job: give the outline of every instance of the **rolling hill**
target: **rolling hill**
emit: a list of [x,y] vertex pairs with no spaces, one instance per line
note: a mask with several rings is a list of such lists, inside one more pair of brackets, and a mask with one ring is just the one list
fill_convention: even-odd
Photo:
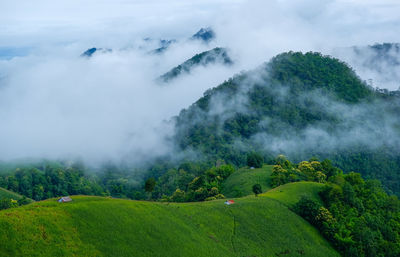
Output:
[[289,183],[272,189],[263,194],[259,195],[267,197],[275,199],[288,206],[291,207],[295,204],[300,200],[302,196],[308,197],[323,205],[323,204],[318,194],[324,187],[325,185],[320,183],[305,181]]
[[317,230],[278,201],[267,197],[257,197],[252,196],[236,199],[236,204],[228,206],[224,204],[224,200],[196,203],[163,203],[136,201],[97,197],[73,196],[73,202],[61,204],[52,199],[0,212],[0,256],[164,256],[340,256],[324,239]]

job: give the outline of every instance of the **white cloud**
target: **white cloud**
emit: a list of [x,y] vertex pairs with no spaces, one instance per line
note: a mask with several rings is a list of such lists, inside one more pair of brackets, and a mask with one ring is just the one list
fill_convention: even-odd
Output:
[[[145,1],[68,0],[54,1],[46,0],[28,1],[17,0],[0,2],[0,47],[31,49],[28,56],[0,61],[0,159],[7,159],[27,157],[42,157],[55,158],[78,155],[89,161],[97,161],[109,158],[117,160],[123,156],[131,159],[171,151],[162,139],[172,128],[163,122],[198,99],[206,89],[215,86],[242,69],[251,69],[280,52],[291,50],[313,50],[331,53],[331,49],[338,46],[365,45],[377,42],[399,42],[400,4],[395,1],[317,1],[262,0],[178,1],[149,0]],[[195,54],[215,46],[226,46],[230,48],[238,63],[232,69],[216,66],[209,69],[199,68],[192,76],[184,76],[165,88],[153,82],[156,77]],[[179,43],[174,46],[163,56],[146,55],[139,47],[145,37],[157,38],[178,39]],[[185,40],[203,26],[211,26],[217,31],[217,39],[210,47]],[[91,59],[78,58],[80,53],[92,46],[115,49],[112,53],[96,55]]]

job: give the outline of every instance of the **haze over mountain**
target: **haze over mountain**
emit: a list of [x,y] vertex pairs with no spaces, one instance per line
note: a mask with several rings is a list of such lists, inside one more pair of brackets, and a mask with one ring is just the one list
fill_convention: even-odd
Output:
[[178,1],[39,0],[35,1],[0,1],[0,256],[300,256],[393,257],[400,256],[400,50],[400,4],[398,0],[264,0]]
[[355,46],[351,47],[334,49],[333,54],[351,65],[363,79],[367,80],[370,85],[374,87],[379,87],[383,89],[396,90],[400,88],[400,43],[388,43],[376,44],[368,46]]
[[[7,29],[0,32],[0,47],[13,49],[15,58],[0,61],[1,94],[0,113],[4,125],[0,129],[1,159],[8,160],[19,158],[62,158],[79,157],[92,164],[108,159],[118,162],[123,160],[136,161],[143,160],[145,156],[162,155],[171,151],[171,146],[163,138],[173,135],[173,124],[165,122],[201,97],[204,92],[243,70],[251,70],[279,53],[290,50],[317,51],[328,54],[339,47],[372,45],[376,42],[399,42],[397,29],[399,5],[393,1],[302,1],[294,3],[290,1],[214,1],[192,2],[188,6],[176,0],[167,4],[160,1],[150,1],[140,4],[126,1],[100,2],[92,1],[81,3],[74,0],[55,3],[45,0],[32,3],[1,3],[0,20]],[[198,54],[216,47],[229,47],[235,66],[220,66],[209,69],[200,66],[196,72],[170,83],[168,89],[160,88],[154,80],[158,76]],[[177,39],[163,55],[148,55],[147,52],[157,48],[143,49],[143,38]],[[207,44],[187,39],[201,28],[211,27],[217,36]],[[78,57],[84,50],[94,46],[114,50],[106,55],[94,55],[88,61]],[[361,73],[362,79],[367,80],[372,77]],[[30,48],[29,52],[22,53],[16,50]],[[375,80],[374,86],[382,87]],[[149,7],[157,3],[157,8]]]

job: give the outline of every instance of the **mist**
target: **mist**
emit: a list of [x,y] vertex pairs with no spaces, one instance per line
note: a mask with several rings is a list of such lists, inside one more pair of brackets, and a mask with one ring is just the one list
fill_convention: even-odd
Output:
[[[94,164],[106,161],[139,163],[157,156],[174,155],[172,143],[165,139],[172,135],[174,126],[171,118],[200,98],[207,89],[214,87],[240,71],[252,69],[279,53],[286,51],[319,51],[325,54],[332,54],[348,61],[364,80],[373,79],[376,87],[396,89],[398,74],[396,70],[384,78],[377,77],[375,72],[358,65],[352,54],[338,55],[335,51],[338,47],[365,46],[380,42],[400,42],[398,33],[400,5],[395,1],[297,1],[281,0],[267,1],[167,1],[156,0],[144,1],[58,1],[40,0],[34,2],[14,1],[0,3],[0,160],[7,161],[25,158],[80,158],[89,163]],[[228,47],[235,64],[229,67],[217,64],[205,67],[200,67],[164,86],[157,84],[156,78],[198,53],[209,50],[215,47]],[[208,44],[187,39],[202,27],[210,27],[216,32],[216,38]],[[159,46],[159,39],[176,40],[163,54],[156,55],[148,53]],[[90,47],[112,48],[111,52],[95,53],[90,59],[79,56]],[[274,141],[277,151],[292,142],[281,138]],[[304,134],[325,136],[324,131],[310,129]],[[240,98],[234,105],[247,101]],[[217,102],[214,112],[220,112]]]

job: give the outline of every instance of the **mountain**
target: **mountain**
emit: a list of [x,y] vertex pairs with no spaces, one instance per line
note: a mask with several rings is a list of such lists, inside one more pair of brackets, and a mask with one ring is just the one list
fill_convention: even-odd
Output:
[[68,203],[58,203],[55,198],[0,212],[0,252],[1,256],[161,256],[222,256],[308,256],[319,257],[340,256],[315,228],[289,209],[284,202],[280,202],[266,195],[258,197],[252,196],[235,200],[235,204],[229,206],[224,204],[224,200],[196,203],[163,203],[125,200],[99,197],[72,196],[73,201]]
[[202,28],[191,37],[192,40],[199,40],[205,42],[203,43],[208,43],[214,39],[215,39],[216,35],[214,31],[210,28],[209,27],[207,28]]
[[98,48],[92,47],[94,48],[90,48],[85,51],[85,52],[81,54],[81,57],[86,57],[90,58],[91,57],[96,53],[105,53],[113,51],[110,49]]
[[279,154],[284,154],[293,160],[300,161],[314,156],[321,159],[328,158],[346,172],[355,171],[360,172],[367,178],[379,178],[388,192],[400,194],[400,119],[397,114],[400,110],[400,99],[397,92],[386,92],[372,88],[359,78],[355,72],[343,62],[337,59],[317,53],[302,53],[288,52],[276,56],[269,62],[252,71],[244,72],[205,92],[203,97],[175,117],[175,135],[172,139],[176,144],[178,151],[196,152],[206,160],[223,159],[240,167],[246,164],[246,154],[254,150],[262,153],[267,161],[272,160]]
[[183,74],[189,74],[195,68],[199,66],[207,66],[211,64],[222,64],[228,66],[234,64],[228,53],[228,50],[224,48],[214,48],[214,49],[197,54],[183,63],[173,68],[165,74],[161,75],[159,79],[164,82],[168,82],[178,77]]
[[150,50],[150,54],[160,54],[164,52],[173,44],[177,42],[177,41],[173,39],[171,40],[166,40],[162,39],[160,40],[159,41],[160,47],[155,49],[151,51]]
[[[214,39],[216,35],[214,31],[210,28],[201,28],[201,29],[190,37],[190,40],[197,40],[201,41],[205,43],[208,43]],[[178,42],[176,39],[161,39],[157,40],[159,46],[155,49],[149,51],[149,54],[161,54],[168,50],[169,47],[174,44]],[[92,57],[92,55],[99,52],[104,53],[113,51],[110,49],[92,47],[92,48],[87,49],[86,51],[81,54],[81,57]],[[145,37],[144,42],[151,42],[155,40],[150,38],[146,38]],[[1,50],[3,49],[0,49],[0,58],[1,56]]]

